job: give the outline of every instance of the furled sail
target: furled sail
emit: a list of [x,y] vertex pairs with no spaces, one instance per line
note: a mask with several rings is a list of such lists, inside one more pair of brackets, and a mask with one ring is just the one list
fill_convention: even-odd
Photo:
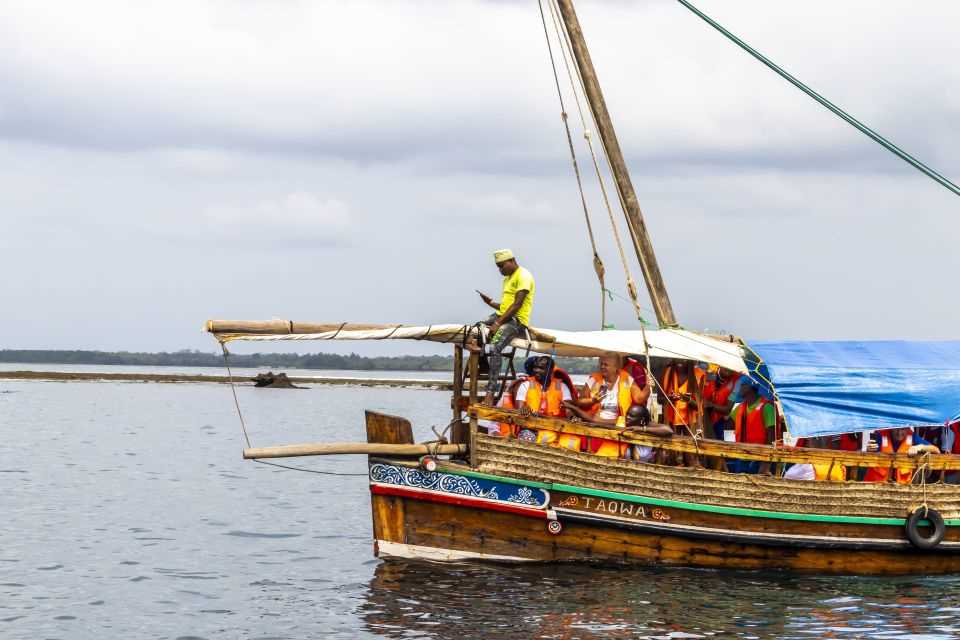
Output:
[[[823,342],[754,342],[745,349],[739,342],[678,329],[646,330],[645,336],[651,359],[680,359],[714,364],[737,372],[748,373],[762,386],[775,389],[791,434],[798,437],[862,431],[907,426],[942,424],[960,413],[960,341],[936,342],[880,341],[866,342],[835,341]],[[302,323],[283,320],[251,321],[208,321],[206,329],[222,342],[292,340],[296,341],[408,339],[447,343],[462,342],[467,332],[476,332],[476,325],[450,324],[411,326],[392,324]],[[644,354],[644,332],[624,330],[592,331],[567,331],[537,328],[531,330],[531,340],[517,339],[512,344],[521,350],[564,356],[595,356],[603,353]],[[480,327],[485,339],[487,335],[486,327]]]
[[[476,325],[451,324],[416,326],[376,324],[326,324],[302,323],[280,320],[261,322],[245,322],[210,320],[206,329],[221,341],[326,340],[371,340],[404,339],[451,343],[463,341],[466,332],[475,330]],[[605,352],[629,354],[645,354],[644,332],[623,330],[587,331],[580,332],[535,328],[531,330],[531,340],[517,339],[512,342],[517,349],[563,356],[596,356]],[[747,372],[741,345],[732,341],[703,335],[680,329],[659,329],[645,332],[651,358],[678,359],[712,363],[738,372]],[[485,338],[487,329],[481,326]]]

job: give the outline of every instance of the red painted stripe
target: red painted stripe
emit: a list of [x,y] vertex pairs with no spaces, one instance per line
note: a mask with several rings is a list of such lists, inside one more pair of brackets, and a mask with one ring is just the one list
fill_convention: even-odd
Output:
[[516,514],[528,517],[547,519],[546,510],[483,499],[427,491],[395,486],[375,484],[371,484],[371,493],[381,495],[390,495],[434,502]]

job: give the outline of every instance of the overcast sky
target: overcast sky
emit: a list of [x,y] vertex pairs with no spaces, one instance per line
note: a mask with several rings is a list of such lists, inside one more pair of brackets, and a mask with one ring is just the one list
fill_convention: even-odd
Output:
[[[164,2],[4,0],[0,32],[0,347],[165,350],[215,347],[199,329],[207,318],[426,323],[470,321],[486,313],[473,289],[496,294],[500,283],[489,252],[508,245],[538,278],[534,325],[570,329],[598,328],[599,297],[535,1],[193,0]],[[580,1],[577,7],[679,320],[692,329],[722,329],[755,339],[958,338],[960,199],[910,168],[780,79],[672,0]],[[960,3],[952,0],[774,3],[757,0],[698,0],[699,7],[822,93],[956,181],[960,180]],[[623,276],[600,201],[591,183],[591,206],[612,288],[624,294]],[[629,304],[611,302],[611,318],[619,328],[635,328]],[[365,353],[423,352],[418,344],[373,345]]]

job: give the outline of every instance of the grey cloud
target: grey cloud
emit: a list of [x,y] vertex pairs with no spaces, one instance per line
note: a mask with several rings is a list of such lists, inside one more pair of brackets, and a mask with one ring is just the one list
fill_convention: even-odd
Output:
[[[495,290],[499,283],[488,252],[509,244],[538,277],[537,325],[574,329],[597,327],[599,294],[535,12],[531,3],[385,3],[369,42],[350,44],[372,3],[189,3],[172,1],[159,5],[82,3],[53,13],[15,2],[0,20],[3,53],[0,71],[0,269],[24,276],[0,280],[3,346],[138,349],[213,348],[197,327],[207,317],[420,322],[472,320],[484,312],[472,289]],[[959,272],[957,198],[916,174],[761,70],[664,3],[578,3],[675,307],[688,327],[726,329],[753,338],[955,337],[954,320],[960,312],[948,275]],[[954,176],[960,165],[956,127],[956,65],[929,67],[925,56],[952,43],[936,30],[879,52],[871,38],[896,30],[901,18],[876,5],[862,32],[842,38],[810,12],[855,13],[866,4],[815,3],[787,9],[703,1],[777,58],[794,61],[795,70],[896,141]],[[585,164],[587,190],[610,288],[623,294],[624,280],[597,189]],[[636,326],[629,306],[618,299],[610,305],[610,320],[622,327]],[[346,22],[342,42],[323,28],[311,10]],[[949,23],[958,5],[932,2],[925,10]],[[145,11],[153,30],[130,36],[132,14]],[[412,351],[417,345],[374,345],[346,349]],[[418,33],[404,51],[375,43],[402,41]],[[851,54],[840,61],[824,40]],[[181,25],[183,11],[197,16]]]
[[[230,30],[198,26],[195,35],[218,39],[189,63],[196,69],[177,68],[184,63],[160,50],[170,34],[144,35],[142,60],[128,65],[113,50],[91,45],[89,57],[51,61],[24,35],[0,69],[0,135],[11,140],[108,151],[139,151],[165,148],[204,149],[335,159],[364,164],[408,163],[427,171],[561,175],[567,162],[544,50],[529,5],[502,3],[512,22],[530,19],[529,29],[512,26],[500,36],[501,55],[477,54],[472,45],[493,45],[496,39],[477,35],[460,50],[424,27],[422,50],[397,51],[393,61],[363,49],[349,50],[349,60],[326,60],[330,52],[291,35],[290,57],[265,51],[256,66],[247,59],[249,85],[236,80],[224,56],[234,49],[248,57]],[[625,147],[638,172],[680,170],[692,164],[735,171],[768,165],[787,170],[829,167],[839,171],[886,171],[889,164],[876,158],[857,138],[806,98],[693,23],[664,12],[656,5],[588,3],[582,10],[585,24],[620,35],[631,21],[662,43],[696,42],[693,50],[655,62],[612,55],[612,39],[596,38],[598,60]],[[878,127],[929,161],[957,165],[942,134],[957,110],[932,77],[908,103],[886,96]],[[439,12],[451,23],[484,14],[483,3],[451,4]],[[108,23],[103,30],[78,30],[78,35],[123,43],[129,38],[120,25]],[[859,96],[844,86],[852,112],[876,99],[862,100],[878,76],[863,74]],[[703,62],[717,50],[728,72],[745,71],[730,85]],[[271,15],[265,5],[235,18],[244,30],[255,30],[257,19]],[[15,12],[5,30],[15,37],[22,28],[44,28],[34,13],[18,25]],[[617,40],[616,49],[631,52],[645,44],[628,38]],[[400,3],[389,8],[398,19],[408,21],[403,9],[414,5]],[[406,96],[390,77],[410,80]],[[491,67],[472,76],[485,63]],[[916,117],[921,104],[926,117]]]

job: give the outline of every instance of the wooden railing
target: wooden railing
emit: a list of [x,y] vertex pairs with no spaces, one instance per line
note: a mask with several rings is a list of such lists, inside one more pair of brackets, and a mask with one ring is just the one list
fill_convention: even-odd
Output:
[[960,470],[960,455],[944,454],[910,457],[900,454],[894,454],[733,443],[710,439],[694,439],[688,436],[659,437],[630,430],[606,428],[596,424],[535,416],[523,416],[517,411],[474,404],[469,406],[468,413],[472,419],[482,419],[536,429],[543,429],[595,438],[619,440],[626,443],[645,445],[667,450],[721,458],[778,463],[810,463],[840,465],[850,467],[866,467],[915,469],[926,463],[931,471],[949,470]]

